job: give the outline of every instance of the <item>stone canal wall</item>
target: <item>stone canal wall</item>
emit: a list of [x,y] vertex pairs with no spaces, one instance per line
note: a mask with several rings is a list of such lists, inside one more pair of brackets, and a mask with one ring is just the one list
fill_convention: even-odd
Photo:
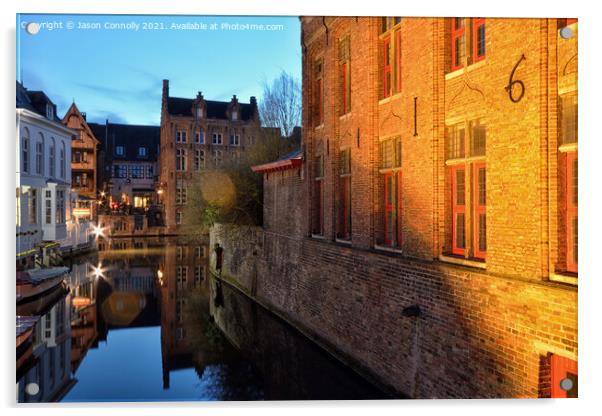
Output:
[[[577,291],[574,287],[557,283],[499,276],[476,269],[437,262],[415,261],[381,252],[355,249],[308,238],[293,238],[266,232],[258,228],[235,231],[218,224],[211,232],[211,248],[218,241],[224,248],[223,277],[284,318],[360,372],[392,391],[415,398],[550,397],[550,361],[553,354],[577,360]],[[411,316],[415,304],[420,308],[419,317]],[[212,268],[216,259],[212,253]]]

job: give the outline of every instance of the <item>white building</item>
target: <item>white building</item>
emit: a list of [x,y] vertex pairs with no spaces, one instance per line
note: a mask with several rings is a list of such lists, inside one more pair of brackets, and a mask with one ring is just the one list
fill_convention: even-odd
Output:
[[16,98],[16,134],[16,222],[17,244],[17,261],[21,262],[32,256],[43,241],[52,241],[65,240],[67,236],[67,223],[71,216],[70,192],[71,186],[71,139],[77,132],[64,126],[56,114],[56,105],[42,91],[28,91],[17,81]]

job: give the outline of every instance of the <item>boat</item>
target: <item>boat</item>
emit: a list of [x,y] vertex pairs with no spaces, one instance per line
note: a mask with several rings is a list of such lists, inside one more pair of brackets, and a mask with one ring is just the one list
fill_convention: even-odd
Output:
[[70,270],[66,267],[51,267],[47,268],[32,269],[25,271],[18,271],[16,279],[17,304],[28,301],[49,291],[59,285],[63,282],[66,274]]

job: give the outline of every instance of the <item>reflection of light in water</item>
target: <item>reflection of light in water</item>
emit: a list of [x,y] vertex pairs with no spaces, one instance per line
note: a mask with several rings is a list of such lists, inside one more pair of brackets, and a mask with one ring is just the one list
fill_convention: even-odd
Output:
[[228,206],[233,203],[235,196],[235,187],[232,181],[228,175],[222,172],[216,171],[208,171],[203,173],[200,183],[200,189],[204,200],[222,207]]
[[92,268],[92,273],[95,278],[104,277],[103,273],[102,264],[100,263],[99,262],[98,266],[91,266]]

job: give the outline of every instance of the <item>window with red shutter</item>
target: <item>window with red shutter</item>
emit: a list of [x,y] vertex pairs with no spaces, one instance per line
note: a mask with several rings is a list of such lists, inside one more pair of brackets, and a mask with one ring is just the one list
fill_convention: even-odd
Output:
[[473,203],[474,205],[473,226],[474,256],[480,259],[485,259],[486,249],[486,167],[486,163],[474,163],[473,168],[474,173],[473,180]]
[[383,88],[383,98],[390,97],[391,93],[391,40],[390,36],[383,39],[383,76],[382,80]]
[[452,254],[465,255],[466,241],[465,231],[466,227],[465,220],[465,216],[466,212],[465,207],[465,170],[464,166],[453,166],[451,170],[452,196]]
[[578,398],[578,366],[576,361],[556,354],[551,354],[551,398]]
[[485,58],[486,47],[485,18],[472,18],[472,52],[472,61],[473,63],[481,60]]
[[465,18],[456,17],[451,19],[451,70],[453,71],[462,68],[464,65],[464,59],[466,51],[465,28]]
[[576,152],[569,152],[566,156],[566,203],[567,249],[567,270],[571,272],[578,272],[578,160]]

